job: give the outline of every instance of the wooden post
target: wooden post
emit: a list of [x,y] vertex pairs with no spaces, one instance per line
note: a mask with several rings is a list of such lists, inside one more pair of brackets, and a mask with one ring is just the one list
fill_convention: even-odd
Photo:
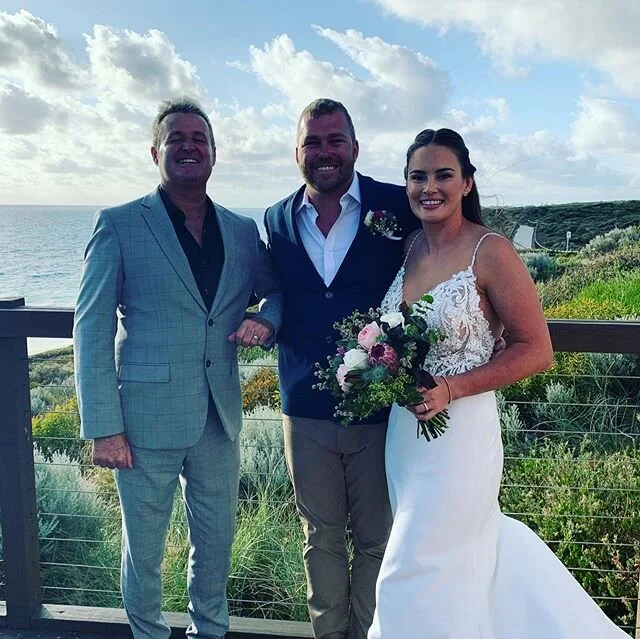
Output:
[[[7,626],[11,628],[29,628],[33,614],[40,610],[41,601],[38,527],[31,420],[27,342],[26,337],[0,337],[0,508],[3,537],[6,595]],[[0,299],[0,308],[16,308],[24,305],[24,299]]]

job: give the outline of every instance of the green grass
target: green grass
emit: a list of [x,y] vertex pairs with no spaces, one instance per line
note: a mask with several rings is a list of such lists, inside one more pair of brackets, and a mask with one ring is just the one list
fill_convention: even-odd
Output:
[[591,284],[583,289],[577,298],[582,300],[589,299],[599,302],[610,301],[614,301],[627,309],[627,314],[640,316],[640,269],[638,269],[619,277],[604,281],[598,281]]

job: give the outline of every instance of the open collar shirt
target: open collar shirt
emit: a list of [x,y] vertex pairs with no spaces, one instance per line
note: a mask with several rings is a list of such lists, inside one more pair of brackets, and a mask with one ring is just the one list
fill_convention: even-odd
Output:
[[305,188],[303,196],[296,210],[296,217],[301,240],[308,255],[326,286],[330,286],[342,263],[357,233],[360,221],[361,205],[361,196],[358,175],[354,172],[354,177],[348,190],[340,199],[341,213],[325,238],[316,223],[319,214],[309,199]]
[[186,215],[173,203],[164,189],[160,186],[160,194],[181,246],[189,263],[193,275],[206,308],[210,311],[217,291],[224,261],[224,247],[220,230],[216,217],[215,207],[211,199],[207,197],[207,210],[204,222],[202,238],[202,246],[200,246],[185,225]]

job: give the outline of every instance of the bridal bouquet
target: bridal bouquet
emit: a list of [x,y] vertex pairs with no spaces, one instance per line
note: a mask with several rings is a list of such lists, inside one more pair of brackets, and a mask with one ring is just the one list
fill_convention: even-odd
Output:
[[[423,398],[415,386],[434,388],[436,384],[432,375],[422,368],[430,346],[443,338],[439,331],[427,327],[425,316],[433,300],[433,296],[425,295],[410,307],[404,301],[399,312],[383,314],[378,310],[371,309],[366,313],[356,311],[334,326],[341,335],[336,354],[327,358],[327,367],[322,367],[318,362],[315,374],[320,380],[314,387],[321,390],[328,390],[339,399],[334,415],[345,426],[353,421],[365,418],[394,403],[401,405],[420,404]],[[418,419],[417,436],[423,435],[427,441],[442,434],[447,427],[448,414],[445,410],[426,421]]]

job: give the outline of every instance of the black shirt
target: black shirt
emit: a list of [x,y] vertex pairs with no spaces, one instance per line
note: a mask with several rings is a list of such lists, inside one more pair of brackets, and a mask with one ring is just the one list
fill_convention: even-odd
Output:
[[224,260],[224,248],[213,202],[207,197],[208,207],[204,221],[201,248],[185,225],[185,215],[171,200],[165,191],[160,187],[159,192],[174,228],[178,239],[187,258],[194,278],[206,307],[210,311],[218,287]]

